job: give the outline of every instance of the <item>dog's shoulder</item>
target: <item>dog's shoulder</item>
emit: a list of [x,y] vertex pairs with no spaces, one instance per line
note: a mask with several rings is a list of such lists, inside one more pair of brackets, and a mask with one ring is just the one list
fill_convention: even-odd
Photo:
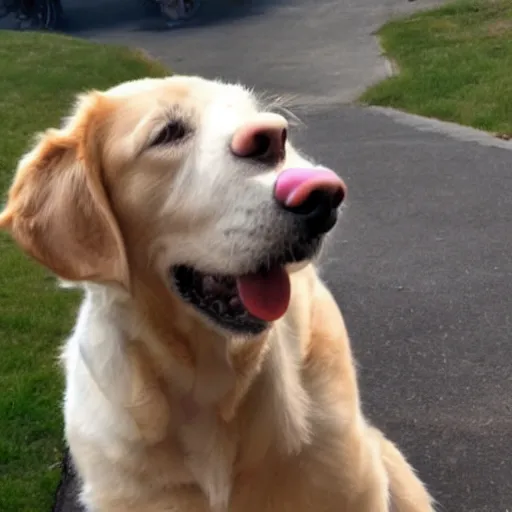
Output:
[[141,359],[133,350],[131,340],[136,333],[134,320],[124,311],[117,291],[95,285],[86,285],[84,289],[84,295],[71,336],[66,340],[62,353],[62,358],[66,379],[65,413],[67,418],[67,428],[73,430],[88,431],[89,435],[103,437],[115,429],[117,435],[131,439],[137,438],[138,434],[130,415],[125,412],[124,407],[134,401],[134,390],[140,381],[138,377],[140,373]]

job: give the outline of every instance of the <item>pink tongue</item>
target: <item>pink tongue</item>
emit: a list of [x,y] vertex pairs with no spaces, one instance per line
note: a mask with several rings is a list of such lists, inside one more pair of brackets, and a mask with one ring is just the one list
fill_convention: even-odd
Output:
[[254,316],[260,319],[268,322],[276,320],[284,315],[288,307],[290,299],[290,280],[288,275],[283,267],[276,266],[264,273],[250,274],[237,278],[237,284],[238,292],[245,308]]

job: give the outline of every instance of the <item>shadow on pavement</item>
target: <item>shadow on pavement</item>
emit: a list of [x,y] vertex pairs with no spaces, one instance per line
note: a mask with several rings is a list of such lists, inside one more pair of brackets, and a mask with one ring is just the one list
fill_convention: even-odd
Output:
[[[149,31],[183,30],[218,24],[226,24],[242,18],[262,15],[276,6],[279,2],[270,0],[204,0],[197,14],[190,20],[180,26],[169,29],[164,18],[160,14],[159,8],[155,0],[61,0],[64,12],[63,32],[69,32],[78,36],[90,32],[120,29],[131,31]],[[16,29],[16,20],[13,14],[0,19],[0,29],[12,30]]]
[[[164,19],[160,15],[158,6],[154,0],[109,0],[105,1],[97,0],[63,0],[63,4],[66,20],[65,30],[78,35],[83,32],[103,30],[129,26],[132,31],[159,31],[168,30]],[[172,29],[172,31],[226,23],[245,17],[262,15],[270,9],[274,8],[279,2],[268,0],[203,0],[201,7],[193,19],[178,27]]]
[[85,512],[82,507],[78,505],[77,497],[79,489],[79,482],[68,451],[66,450],[62,464],[61,480],[57,489],[55,499],[55,503],[52,512]]

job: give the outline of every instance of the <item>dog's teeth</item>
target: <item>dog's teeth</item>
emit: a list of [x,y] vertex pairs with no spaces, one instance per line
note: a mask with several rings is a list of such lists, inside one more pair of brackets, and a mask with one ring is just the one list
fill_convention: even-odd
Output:
[[227,309],[225,304],[221,301],[217,300],[218,301],[213,302],[211,306],[211,309],[217,314],[221,315],[226,313]]
[[221,295],[226,295],[226,284],[221,280],[215,277],[211,276],[206,276],[202,281],[202,289],[205,296],[215,297]]
[[206,295],[213,294],[215,291],[216,286],[217,288],[217,284],[214,277],[212,276],[207,276],[202,279],[202,285],[203,293]]
[[240,299],[238,298],[240,297],[234,296],[236,297],[232,297],[229,302],[229,307],[234,310],[237,311],[239,310],[242,311],[242,304]]

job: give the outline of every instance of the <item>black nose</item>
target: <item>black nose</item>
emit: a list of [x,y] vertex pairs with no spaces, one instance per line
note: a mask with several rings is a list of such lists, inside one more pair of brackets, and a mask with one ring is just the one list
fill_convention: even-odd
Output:
[[338,209],[344,198],[344,192],[340,189],[335,191],[318,189],[310,193],[304,202],[294,207],[285,207],[286,210],[294,214],[296,218],[304,227],[307,231],[309,236],[317,236],[326,233],[333,228],[337,220],[338,214]]

